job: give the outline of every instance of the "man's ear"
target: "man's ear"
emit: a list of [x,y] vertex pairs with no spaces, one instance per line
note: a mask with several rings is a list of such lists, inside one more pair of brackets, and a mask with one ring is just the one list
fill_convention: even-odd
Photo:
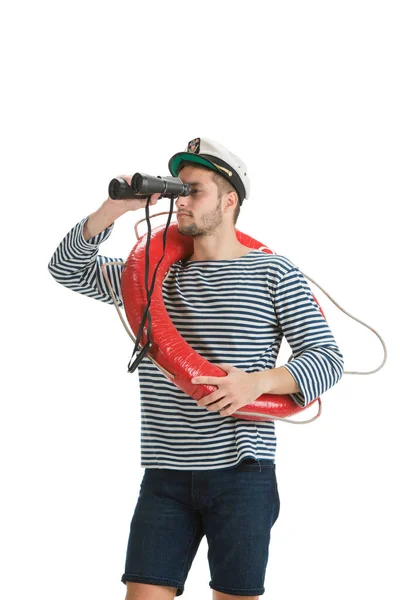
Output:
[[230,192],[226,195],[225,204],[226,207],[231,206],[235,206],[235,198],[236,200],[236,197],[238,202],[238,197],[236,192],[232,191],[233,192]]

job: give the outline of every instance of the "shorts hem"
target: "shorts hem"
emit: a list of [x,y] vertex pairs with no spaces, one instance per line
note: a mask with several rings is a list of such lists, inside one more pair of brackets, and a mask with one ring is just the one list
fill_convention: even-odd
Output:
[[176,597],[182,594],[184,590],[184,584],[172,579],[162,577],[138,575],[130,573],[124,573],[121,578],[121,582],[126,583],[127,582],[135,582],[169,586],[178,588],[177,589]]
[[209,584],[210,588],[224,593],[236,595],[247,596],[257,595],[261,595],[265,593],[265,587],[257,588],[243,589],[245,588],[234,588],[221,586],[214,584],[210,581]]

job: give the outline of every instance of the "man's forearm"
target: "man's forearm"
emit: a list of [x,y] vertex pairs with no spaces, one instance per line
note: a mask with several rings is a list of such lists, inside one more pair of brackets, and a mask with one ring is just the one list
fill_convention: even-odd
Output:
[[120,207],[112,204],[106,200],[95,212],[90,215],[84,224],[82,235],[86,241],[92,238],[99,233],[103,231],[113,223],[118,218],[123,215],[126,210],[122,201]]
[[259,382],[260,394],[270,393],[271,394],[285,394],[296,393],[301,391],[291,373],[285,367],[281,366],[281,367],[255,372],[254,375],[258,377]]

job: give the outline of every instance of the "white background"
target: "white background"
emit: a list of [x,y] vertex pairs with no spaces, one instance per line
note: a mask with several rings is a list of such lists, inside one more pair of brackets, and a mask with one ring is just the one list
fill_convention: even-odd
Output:
[[[1,421],[1,596],[10,600],[18,598],[124,600],[126,588],[121,581],[129,529],[143,471],[140,465],[140,403],[137,373],[126,373],[133,346],[119,320],[115,308],[61,287],[49,274],[47,265],[60,240],[81,219],[96,210],[107,197],[108,181],[119,174],[139,172],[168,176],[167,160],[195,137],[209,137],[223,144],[247,162],[252,191],[242,208],[237,227],[285,256],[324,287],[343,308],[375,328],[387,342],[388,360],[383,369],[372,375],[347,375],[323,396],[323,416],[305,426],[277,422],[277,475],[282,509],[272,533],[264,599],[281,600],[296,596],[296,600],[398,598],[399,474],[398,298],[399,106],[399,3],[386,1],[220,2],[81,2],[15,2],[1,17],[2,81],[2,181],[3,361]],[[312,284],[345,358],[345,370],[371,370],[380,364],[384,353],[377,337],[338,309]],[[100,247],[100,254],[126,259],[134,243],[133,224],[145,215],[143,209],[118,219],[110,239]],[[186,583],[184,599],[212,598],[204,537]],[[277,367],[290,356],[290,347],[282,347]],[[152,211],[170,207],[165,198]]]

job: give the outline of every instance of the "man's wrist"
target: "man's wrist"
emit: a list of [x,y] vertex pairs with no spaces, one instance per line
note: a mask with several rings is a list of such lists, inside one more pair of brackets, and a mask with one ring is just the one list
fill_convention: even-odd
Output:
[[277,368],[268,369],[254,373],[257,377],[257,383],[260,394],[288,394],[299,393],[301,391],[295,379],[289,370],[282,366]]
[[270,369],[267,370],[259,371],[252,373],[254,377],[256,384],[256,388],[258,391],[258,396],[265,394],[270,393],[270,377],[269,373]]

